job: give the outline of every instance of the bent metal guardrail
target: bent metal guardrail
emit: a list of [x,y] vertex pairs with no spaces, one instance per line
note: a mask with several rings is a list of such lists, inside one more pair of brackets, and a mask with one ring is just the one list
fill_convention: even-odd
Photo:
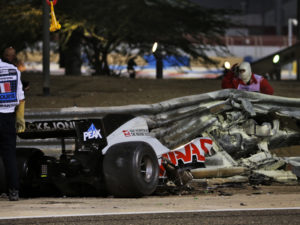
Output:
[[148,123],[151,135],[153,135],[169,148],[173,148],[180,145],[205,132],[215,126],[221,126],[220,114],[229,110],[237,110],[248,117],[252,117],[256,115],[266,115],[272,113],[282,117],[292,118],[299,123],[300,117],[300,99],[272,96],[258,93],[241,91],[230,89],[226,89],[208,93],[177,98],[172,99],[158,103],[145,105],[133,105],[109,107],[93,107],[87,108],[79,107],[75,107],[56,109],[27,109],[25,115],[26,121],[68,120],[73,120],[85,118],[100,118],[107,114],[113,113],[116,114],[132,114],[136,116],[141,116],[145,117]]
[[[251,110],[247,102],[251,103],[253,106],[267,108],[274,106],[279,111],[283,111],[288,114],[290,114],[285,110],[279,110],[283,107],[290,107],[295,114],[299,116],[298,110],[300,106],[300,99],[266,95],[258,93],[241,91],[232,89],[224,89],[226,90],[221,90],[197,95],[187,96],[176,98],[158,103],[145,105],[132,105],[108,107],[74,107],[55,109],[56,108],[42,109],[26,109],[25,116],[26,121],[60,119],[73,119],[93,117],[102,117],[105,115],[110,113],[131,114],[138,116],[143,115],[159,115],[162,113],[170,112],[182,114],[189,113],[190,106],[198,109],[198,111],[203,108],[206,103],[226,102],[230,105],[228,101],[242,104],[245,110],[247,111]],[[167,120],[170,116],[165,116]]]

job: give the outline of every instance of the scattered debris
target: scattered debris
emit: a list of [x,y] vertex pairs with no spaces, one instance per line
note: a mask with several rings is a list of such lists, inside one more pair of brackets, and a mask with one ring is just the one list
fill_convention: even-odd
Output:
[[[194,180],[206,182],[208,186],[214,184],[219,185],[229,183],[248,183],[252,185],[269,185],[275,182],[289,184],[297,184],[300,176],[300,157],[280,157],[276,155],[274,150],[291,146],[300,146],[300,103],[299,99],[293,99],[274,96],[268,96],[257,93],[251,93],[245,92],[233,91],[228,95],[223,95],[218,92],[211,94],[210,99],[203,97],[202,101],[197,104],[191,105],[171,110],[150,117],[153,129],[151,132],[165,144],[168,146],[173,146],[178,144],[185,139],[196,133],[204,137],[210,137],[213,141],[213,154],[206,157],[205,168],[191,170]],[[300,156],[300,147],[298,155]]]
[[221,196],[231,196],[234,194],[226,192],[219,190],[218,191],[218,195]]

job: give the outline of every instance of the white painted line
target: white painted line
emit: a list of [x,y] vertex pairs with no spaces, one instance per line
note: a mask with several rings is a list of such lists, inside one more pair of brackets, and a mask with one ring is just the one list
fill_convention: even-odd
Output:
[[259,211],[257,210],[269,211],[274,210],[272,211],[289,210],[300,210],[300,207],[288,207],[286,208],[251,208],[237,209],[239,208],[233,209],[226,209],[206,210],[193,210],[173,211],[160,211],[134,212],[130,212],[110,213],[105,213],[85,214],[75,214],[57,215],[37,216],[30,216],[4,217],[0,217],[0,220],[19,219],[27,219],[48,218],[53,218],[68,217],[99,216],[106,216],[125,215],[152,214],[156,214],[177,213],[191,213],[212,212],[223,212],[250,211]]

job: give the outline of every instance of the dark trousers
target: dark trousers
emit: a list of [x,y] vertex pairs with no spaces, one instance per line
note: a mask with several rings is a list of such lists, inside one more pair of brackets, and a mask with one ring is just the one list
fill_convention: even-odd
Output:
[[16,154],[16,142],[15,113],[0,113],[0,153],[2,157],[5,169],[6,180],[7,180],[9,190],[10,189],[19,189],[19,182],[17,165]]

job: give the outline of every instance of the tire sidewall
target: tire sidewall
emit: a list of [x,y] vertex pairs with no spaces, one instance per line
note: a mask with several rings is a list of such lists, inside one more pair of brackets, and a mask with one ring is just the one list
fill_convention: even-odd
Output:
[[[136,191],[140,191],[144,193],[151,193],[156,189],[152,190],[155,185],[155,189],[158,183],[159,170],[154,168],[159,168],[158,165],[158,161],[156,155],[153,154],[154,150],[147,148],[144,146],[139,145],[133,152],[133,159],[131,167],[132,167],[132,171],[131,176],[132,174],[132,179],[136,185],[136,186],[138,190]],[[147,182],[142,175],[141,170],[141,164],[143,159],[145,159],[146,158],[152,161],[152,171],[151,178]]]
[[[121,143],[113,146],[109,149],[104,157],[103,170],[106,188],[109,193],[117,197],[139,197],[148,195],[152,194],[155,190],[157,186],[158,182],[159,172],[158,160],[156,155],[152,148],[146,143],[140,142],[128,142],[126,143]],[[153,172],[148,183],[143,177],[140,170],[141,166],[142,159],[146,157],[151,160],[152,168]]]

